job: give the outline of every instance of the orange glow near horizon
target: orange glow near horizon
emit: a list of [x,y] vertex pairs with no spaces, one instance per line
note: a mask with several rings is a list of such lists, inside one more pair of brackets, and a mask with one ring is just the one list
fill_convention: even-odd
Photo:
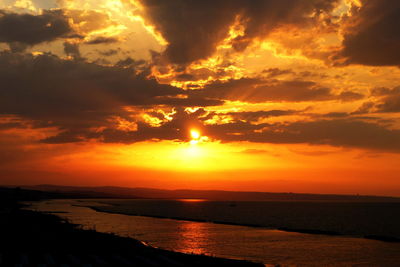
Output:
[[[195,144],[188,142],[165,141],[153,142],[140,142],[129,145],[123,144],[104,144],[98,143],[59,145],[22,145],[27,142],[26,131],[13,131],[14,138],[22,136],[18,143],[28,155],[41,155],[22,158],[17,165],[0,166],[3,174],[9,174],[2,182],[6,184],[45,184],[53,183],[69,185],[113,185],[133,187],[137,186],[176,189],[184,188],[233,190],[238,191],[254,191],[330,193],[349,193],[391,195],[399,195],[397,174],[400,170],[397,163],[400,159],[399,154],[371,152],[357,149],[347,149],[329,146],[315,145],[279,145],[242,142],[225,143],[209,140],[198,131],[194,136],[201,140]],[[385,184],[380,183],[379,176],[386,176]],[[30,134],[34,136],[36,130],[32,130]],[[11,170],[18,167],[18,173]],[[38,137],[43,138],[42,132]],[[3,133],[8,135],[9,131]]]

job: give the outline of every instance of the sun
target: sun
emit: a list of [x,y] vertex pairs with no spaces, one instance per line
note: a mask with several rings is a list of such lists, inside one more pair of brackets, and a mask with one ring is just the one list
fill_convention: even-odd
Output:
[[200,132],[194,129],[193,128],[190,132],[190,134],[192,138],[192,140],[196,140],[200,139]]
[[195,129],[191,129],[193,130],[190,130],[191,141],[190,142],[191,145],[195,145],[200,141],[201,137],[201,135],[199,131]]

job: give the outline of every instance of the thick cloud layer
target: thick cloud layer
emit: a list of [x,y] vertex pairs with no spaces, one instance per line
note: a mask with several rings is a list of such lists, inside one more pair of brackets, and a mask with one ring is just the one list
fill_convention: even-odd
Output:
[[0,56],[0,114],[16,115],[29,120],[33,120],[38,127],[45,127],[54,126],[65,132],[58,137],[58,142],[76,141],[81,140],[77,137],[89,136],[92,129],[103,127],[117,127],[110,122],[110,118],[117,116],[131,122],[130,113],[126,111],[125,107],[141,107],[158,105],[177,106],[199,106],[218,105],[224,102],[199,98],[177,98],[177,96],[186,93],[182,90],[168,85],[161,85],[153,79],[148,79],[142,75],[135,75],[133,69],[113,66],[107,67],[85,62],[81,60],[77,61],[63,60],[51,54],[36,56],[3,52]]
[[358,64],[379,66],[392,65],[400,66],[400,1],[396,0],[363,0],[361,9],[354,9],[353,15],[348,19],[351,26],[346,32],[343,44],[344,48],[340,55],[345,59],[346,64]]
[[367,122],[360,119],[347,118],[320,119],[308,121],[301,121],[289,123],[267,123],[253,124],[252,122],[260,118],[285,115],[295,114],[295,111],[281,111],[249,112],[227,113],[234,118],[230,123],[214,124],[205,124],[204,121],[210,118],[204,115],[204,110],[199,110],[194,113],[188,113],[179,108],[172,120],[167,122],[159,127],[152,127],[143,123],[138,124],[137,131],[126,132],[113,129],[108,129],[99,134],[107,142],[114,142],[133,143],[139,141],[159,139],[160,140],[173,140],[188,141],[190,138],[187,133],[187,128],[194,127],[200,129],[203,134],[215,139],[224,142],[232,142],[243,141],[264,143],[287,144],[302,144],[329,145],[341,147],[349,147],[375,150],[379,151],[400,152],[400,130],[390,129],[376,122]]
[[11,43],[15,42],[29,45],[33,45],[44,42],[49,42],[72,33],[72,31],[67,18],[62,10],[44,10],[41,15],[22,14],[12,13],[0,10],[0,42]]
[[261,102],[290,102],[313,101],[325,101],[330,100],[351,101],[363,98],[361,94],[345,91],[339,94],[334,94],[330,88],[321,86],[314,82],[310,81],[297,80],[283,81],[271,79],[253,78],[243,78],[238,80],[230,80],[226,82],[217,82],[207,85],[203,90],[193,90],[190,94],[200,96],[207,96],[212,98],[236,101],[237,100],[254,103]]
[[230,27],[237,21],[244,27],[244,34],[233,39],[232,44],[235,49],[240,51],[246,48],[254,39],[263,38],[276,28],[285,25],[303,26],[315,22],[319,14],[331,10],[336,4],[338,0],[282,0],[278,1],[272,0],[221,0],[217,1],[209,0],[139,0],[144,8],[142,15],[148,23],[152,24],[159,31],[169,44],[166,49],[165,54],[172,63],[188,63],[211,56],[215,51],[217,45],[228,36]]
[[376,105],[377,111],[378,112],[400,112],[400,87],[396,87],[392,89],[384,88],[378,88],[372,91],[372,95],[380,98],[380,102]]
[[[352,119],[333,119],[331,120],[321,120],[306,122],[296,122],[288,124],[273,124],[267,125],[263,124],[255,128],[261,131],[249,131],[243,132],[242,124],[232,128],[233,125],[219,125],[211,126],[211,131],[219,135],[224,135],[223,140],[236,141],[243,141],[292,144],[297,143],[304,143],[322,145],[320,144],[347,147],[354,147],[379,150],[384,151],[400,152],[400,130],[392,130],[375,123]],[[240,132],[243,134],[231,134],[236,132]]]
[[[243,32],[228,41],[236,51],[244,51],[252,42],[266,37],[281,26],[298,27],[315,26],[322,19],[330,20],[328,15],[340,1],[334,0],[252,0],[222,0],[218,1],[176,0],[139,0],[143,6],[141,13],[147,23],[151,24],[169,42],[163,55],[170,61],[164,61],[162,56],[158,57],[163,64],[178,63],[176,82],[198,81],[202,85],[195,90],[184,90],[170,85],[162,84],[149,76],[151,72],[147,62],[130,58],[118,58],[112,63],[108,60],[106,66],[90,62],[81,55],[80,48],[89,57],[85,50],[100,45],[122,43],[124,38],[92,35],[90,34],[117,25],[107,14],[96,11],[66,10],[48,10],[39,15],[8,13],[0,10],[0,42],[9,43],[15,53],[0,52],[0,117],[13,116],[18,119],[0,123],[0,129],[28,127],[54,129],[54,135],[43,138],[41,142],[52,143],[79,142],[94,139],[99,142],[115,142],[130,143],[153,140],[171,140],[188,141],[187,129],[194,126],[210,138],[224,142],[247,141],[251,142],[324,144],[336,146],[351,147],[400,152],[400,133],[395,126],[377,119],[360,117],[362,113],[383,112],[400,112],[399,88],[375,90],[361,110],[351,113],[351,102],[364,99],[363,88],[353,92],[349,90],[357,84],[343,83],[345,89],[329,87],[336,84],[331,79],[334,74],[316,76],[317,70],[301,72],[289,66],[281,69],[271,66],[262,73],[251,73],[253,78],[229,79],[230,72],[221,69],[221,73],[205,66],[188,71],[189,67],[183,65],[209,57],[215,52],[218,45],[228,37],[230,28],[236,23],[242,27]],[[365,0],[361,8],[353,8],[351,17],[336,20],[346,21],[343,49],[338,56],[348,64],[356,63],[370,65],[399,65],[399,42],[398,21],[399,3],[389,0]],[[68,38],[63,41],[67,60],[49,53],[36,56],[21,53],[24,47],[55,40],[59,38]],[[265,107],[265,101],[282,106],[282,110],[234,111],[207,110],[206,106],[219,106],[230,100],[248,102],[242,106]],[[322,106],[321,101],[332,101],[317,114],[307,113],[306,105]],[[300,104],[304,110],[294,110],[292,103],[309,102]],[[102,55],[112,57],[117,49],[110,49]],[[203,107],[195,111],[185,107]],[[210,81],[209,77],[222,80]],[[208,81],[205,86],[201,81]]]

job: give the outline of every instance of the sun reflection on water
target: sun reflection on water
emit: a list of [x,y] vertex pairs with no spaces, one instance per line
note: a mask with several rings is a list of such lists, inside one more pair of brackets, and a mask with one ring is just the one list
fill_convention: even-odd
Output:
[[209,239],[209,234],[206,225],[202,223],[186,221],[181,224],[179,228],[180,234],[179,242],[176,243],[180,246],[177,250],[186,253],[203,254],[207,254],[211,253],[207,250],[207,243]]
[[183,199],[177,199],[178,201],[187,202],[203,202],[208,200],[206,199],[195,199],[189,198],[185,198]]

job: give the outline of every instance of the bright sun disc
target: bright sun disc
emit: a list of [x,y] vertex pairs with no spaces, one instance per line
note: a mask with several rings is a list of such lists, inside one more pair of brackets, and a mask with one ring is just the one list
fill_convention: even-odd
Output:
[[196,130],[191,130],[191,132],[190,133],[193,140],[196,140],[200,138],[200,133]]

